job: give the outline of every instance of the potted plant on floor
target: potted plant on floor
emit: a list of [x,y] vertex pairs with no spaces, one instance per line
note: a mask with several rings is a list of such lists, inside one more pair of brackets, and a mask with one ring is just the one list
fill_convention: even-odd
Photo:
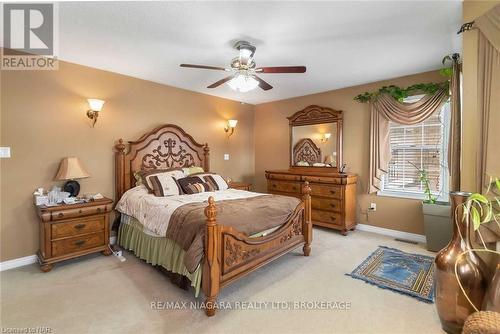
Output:
[[418,168],[416,165],[409,161],[418,171],[420,179],[424,187],[424,192],[425,198],[422,203],[422,210],[424,218],[424,227],[426,238],[426,246],[429,251],[437,252],[447,245],[451,238],[453,229],[451,217],[451,207],[449,202],[437,201],[437,197],[431,193],[429,178],[426,170]]

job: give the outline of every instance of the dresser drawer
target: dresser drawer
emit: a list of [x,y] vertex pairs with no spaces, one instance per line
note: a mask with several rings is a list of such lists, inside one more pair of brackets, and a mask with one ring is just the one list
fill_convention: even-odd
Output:
[[84,236],[78,236],[71,238],[55,241],[52,242],[52,256],[55,257],[68,254],[87,249],[100,246],[104,246],[105,244],[104,232],[100,233],[89,234]]
[[313,221],[317,221],[336,225],[340,225],[342,224],[341,217],[340,213],[324,211],[316,210],[312,210],[311,214],[312,218]]
[[270,179],[281,180],[300,181],[301,177],[300,175],[286,174],[267,174],[269,180]]
[[51,226],[51,238],[56,239],[64,237],[74,236],[84,234],[103,231],[105,228],[105,219],[102,215],[97,217],[91,217],[72,222],[54,223]]
[[111,211],[111,205],[98,205],[100,206],[95,206],[75,208],[65,208],[64,210],[56,211],[52,211],[49,216],[42,214],[42,219],[45,221],[54,221],[83,216],[105,213]]
[[312,196],[311,201],[311,205],[312,209],[319,209],[329,211],[336,211],[341,212],[341,202],[339,199],[329,198],[323,198]]
[[280,192],[295,193],[299,194],[301,191],[301,184],[298,182],[288,182],[273,180],[268,180],[268,190],[272,192]]
[[316,182],[321,182],[335,184],[342,184],[342,179],[340,178],[327,177],[319,176],[304,176],[302,177],[303,181]]
[[313,195],[329,197],[341,199],[342,197],[342,188],[341,186],[329,185],[324,185],[313,183],[310,184],[311,190],[311,195]]

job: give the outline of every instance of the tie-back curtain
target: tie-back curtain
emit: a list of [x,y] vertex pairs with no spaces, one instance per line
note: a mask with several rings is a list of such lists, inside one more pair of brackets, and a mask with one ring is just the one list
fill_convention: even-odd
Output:
[[461,72],[459,62],[459,55],[454,53],[453,58],[452,75],[450,80],[451,104],[450,130],[448,148],[448,168],[450,177],[449,184],[449,191],[460,191],[461,182],[461,133],[462,129],[461,90]]
[[479,146],[476,170],[477,174],[477,186],[476,191],[484,192],[488,185],[490,177],[500,177],[500,159],[499,155],[500,139],[500,132],[499,130],[500,118],[500,6],[498,5],[475,20],[475,25],[479,30],[478,53],[478,112],[480,120],[480,128],[481,140]]
[[370,103],[370,113],[371,117],[370,130],[370,175],[368,192],[372,193],[381,189],[382,176],[387,173],[388,165],[391,158],[391,154],[389,138],[389,121],[407,125],[412,125],[422,122],[432,115],[437,110],[441,108],[448,98],[448,91],[445,89],[441,89],[431,95],[426,95],[421,99],[413,103],[403,103],[399,102],[387,94],[382,94],[374,101]]

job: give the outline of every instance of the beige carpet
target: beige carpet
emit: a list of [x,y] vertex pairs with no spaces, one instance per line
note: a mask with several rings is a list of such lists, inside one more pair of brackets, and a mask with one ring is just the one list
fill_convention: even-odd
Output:
[[344,237],[333,231],[315,228],[311,257],[302,257],[300,251],[296,250],[224,289],[219,297],[219,301],[246,302],[275,302],[314,301],[350,302],[351,310],[229,310],[219,311],[215,317],[207,318],[201,310],[153,310],[150,302],[158,301],[167,302],[176,301],[189,303],[196,301],[192,292],[179,289],[159,272],[129,253],[125,254],[127,261],[121,264],[116,258],[94,255],[60,264],[47,274],[41,273],[36,265],[0,272],[1,286],[1,328],[51,327],[54,333],[275,333],[442,333],[434,304],[426,304],[410,297],[379,288],[343,275],[352,270],[380,245],[393,247],[410,252],[429,254],[421,245],[412,245],[394,241],[390,238],[365,232],[356,231]]

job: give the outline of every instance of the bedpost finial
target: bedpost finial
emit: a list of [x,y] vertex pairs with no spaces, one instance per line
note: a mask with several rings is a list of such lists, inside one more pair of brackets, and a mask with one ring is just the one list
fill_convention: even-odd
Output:
[[207,153],[208,153],[210,149],[209,148],[208,143],[205,143],[204,148],[204,152]]
[[309,195],[311,191],[311,187],[309,186],[309,182],[307,181],[305,181],[303,188],[303,192],[305,195]]
[[124,152],[125,148],[125,143],[124,145],[123,140],[121,137],[118,141],[118,144],[115,145],[115,149],[116,148],[118,152]]
[[208,205],[205,209],[204,212],[207,218],[207,224],[210,225],[215,225],[215,218],[217,213],[217,209],[215,205],[215,201],[212,195],[208,199]]

